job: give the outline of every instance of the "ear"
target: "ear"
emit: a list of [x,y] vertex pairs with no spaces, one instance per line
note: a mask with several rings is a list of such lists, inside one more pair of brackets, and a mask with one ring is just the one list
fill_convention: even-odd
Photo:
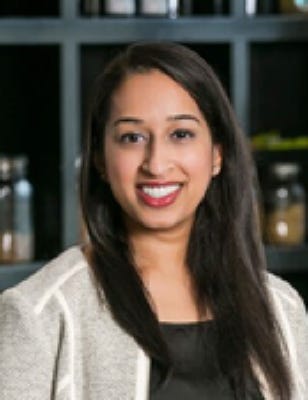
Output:
[[219,144],[214,144],[213,147],[213,159],[212,172],[212,176],[215,176],[219,174],[221,170],[223,161],[222,146]]

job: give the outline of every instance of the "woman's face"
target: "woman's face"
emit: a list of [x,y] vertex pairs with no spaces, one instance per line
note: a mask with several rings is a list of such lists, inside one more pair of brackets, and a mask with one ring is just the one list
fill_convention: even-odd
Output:
[[122,208],[129,229],[171,230],[181,227],[190,229],[197,207],[204,195],[213,176],[220,172],[221,160],[220,148],[212,143],[209,127],[196,103],[187,91],[169,77],[157,70],[130,75],[120,86],[113,96],[110,115],[106,125],[103,161],[101,168],[105,179],[110,185],[115,198]]

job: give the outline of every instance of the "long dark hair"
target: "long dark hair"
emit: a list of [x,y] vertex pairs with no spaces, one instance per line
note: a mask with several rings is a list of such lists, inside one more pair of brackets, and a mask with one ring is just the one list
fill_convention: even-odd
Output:
[[277,399],[286,400],[290,398],[291,384],[288,370],[283,356],[282,339],[270,302],[267,284],[265,260],[260,238],[253,185],[253,163],[242,133],[239,128],[223,88],[209,65],[193,51],[181,45],[172,43],[138,43],[130,46],[113,60],[97,79],[90,109],[86,137],[83,147],[81,177],[81,204],[90,239],[90,262],[99,291],[103,293],[118,324],[139,343],[148,354],[169,369],[171,362],[167,347],[161,335],[158,320],[151,306],[151,301],[138,273],[129,247],[120,209],[108,185],[101,177],[95,163],[96,154],[103,154],[105,124],[109,116],[111,100],[114,92],[128,75],[158,69],[180,84],[195,100],[209,125],[214,143],[219,143],[222,149],[223,163],[220,174],[213,179],[204,198],[198,207],[187,251],[187,261],[194,285],[198,308],[201,313],[207,306],[212,311],[218,339],[217,348],[219,363],[235,388],[237,398],[244,399],[247,382],[254,377],[252,359],[259,365]]

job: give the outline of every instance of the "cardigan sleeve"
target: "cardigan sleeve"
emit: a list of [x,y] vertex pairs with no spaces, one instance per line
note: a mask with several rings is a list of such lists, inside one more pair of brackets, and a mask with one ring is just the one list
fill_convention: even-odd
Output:
[[40,316],[36,314],[32,304],[19,293],[17,289],[9,289],[0,296],[0,386],[1,400],[19,400],[27,398],[33,400],[47,400],[52,398],[52,379],[54,359],[47,337],[46,330]]
[[303,399],[307,396],[308,390],[308,314],[302,299],[297,295],[297,300],[298,308],[296,314],[296,323],[294,328],[295,334],[295,340],[297,352],[297,357],[299,370],[294,372],[296,377],[296,375],[300,378],[299,385],[300,389]]
[[292,400],[306,400],[308,391],[308,318],[306,309],[303,301],[299,294],[290,284],[283,280],[270,274],[270,286],[273,297],[273,304],[277,319],[279,325],[287,348],[287,358],[290,368],[293,384],[293,391]]

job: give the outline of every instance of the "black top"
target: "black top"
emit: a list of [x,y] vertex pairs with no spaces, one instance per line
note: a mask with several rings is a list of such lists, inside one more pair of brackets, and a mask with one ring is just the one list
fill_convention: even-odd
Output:
[[[162,376],[162,369],[160,365],[153,360],[151,364],[150,387],[150,400],[204,400],[208,399],[213,400],[235,400],[235,395],[231,388],[228,378],[223,375],[219,367],[215,353],[215,332],[213,321],[204,321],[206,322],[181,324],[175,323],[162,323],[161,328],[163,336],[167,344],[174,363],[174,368],[172,373],[165,383],[161,384]],[[253,382],[247,396],[247,400],[262,400],[263,398],[256,384]]]

